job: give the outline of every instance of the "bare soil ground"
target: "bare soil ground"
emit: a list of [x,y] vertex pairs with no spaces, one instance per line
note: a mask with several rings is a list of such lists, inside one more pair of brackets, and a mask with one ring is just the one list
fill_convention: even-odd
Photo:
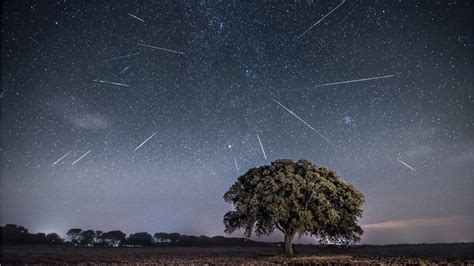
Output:
[[195,247],[153,247],[131,248],[97,248],[57,246],[12,246],[2,247],[1,265],[63,264],[102,265],[117,264],[142,265],[274,265],[288,264],[293,265],[338,264],[351,264],[368,265],[379,264],[390,265],[413,264],[474,265],[474,242],[465,244],[408,245],[374,246],[363,246],[355,248],[342,249],[338,248],[320,248],[304,246],[295,247],[296,256],[291,258],[283,256],[281,248],[264,247],[201,248]]

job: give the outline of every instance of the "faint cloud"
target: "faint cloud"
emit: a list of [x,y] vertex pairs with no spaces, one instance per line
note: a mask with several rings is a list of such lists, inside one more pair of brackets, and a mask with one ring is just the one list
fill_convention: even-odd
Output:
[[468,216],[452,216],[450,217],[411,219],[381,222],[382,223],[367,224],[362,226],[365,232],[362,241],[363,243],[380,244],[411,243],[437,243],[460,242],[470,242],[474,241],[474,217]]
[[438,226],[444,226],[455,225],[466,221],[466,216],[454,216],[452,217],[433,218],[413,219],[401,220],[393,221],[389,221],[380,223],[368,224],[361,226],[365,229],[376,229],[374,230],[380,229],[411,228],[415,227]]

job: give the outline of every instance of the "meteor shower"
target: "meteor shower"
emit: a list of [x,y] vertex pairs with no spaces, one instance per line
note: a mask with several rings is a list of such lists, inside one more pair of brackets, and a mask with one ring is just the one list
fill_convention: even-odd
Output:
[[0,223],[2,240],[1,265],[49,264],[215,265],[414,264],[474,264],[474,162],[473,1],[343,0],[263,0],[259,1],[183,0],[98,1],[66,0],[18,1],[2,1],[2,41]]

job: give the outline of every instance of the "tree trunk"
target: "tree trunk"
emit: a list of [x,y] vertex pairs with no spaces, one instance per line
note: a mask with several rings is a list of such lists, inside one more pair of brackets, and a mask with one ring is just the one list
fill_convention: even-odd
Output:
[[286,233],[285,236],[285,251],[287,256],[294,256],[293,248],[292,245],[292,241],[295,235],[295,233]]

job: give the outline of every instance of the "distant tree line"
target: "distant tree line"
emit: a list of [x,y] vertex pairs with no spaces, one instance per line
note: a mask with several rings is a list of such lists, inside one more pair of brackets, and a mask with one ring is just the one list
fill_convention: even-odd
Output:
[[210,247],[214,246],[218,247],[233,246],[278,246],[279,243],[258,242],[244,238],[229,238],[221,236],[210,237],[202,235],[200,236],[184,235],[177,233],[166,233],[162,232],[152,235],[146,232],[140,232],[131,234],[127,236],[124,232],[117,230],[106,232],[95,230],[83,230],[79,228],[74,228],[69,230],[66,235],[66,239],[61,238],[57,233],[31,233],[23,226],[12,224],[8,224],[4,226],[0,226],[0,230],[2,239],[2,245],[23,245],[27,244],[38,245],[63,245],[93,247],[120,247],[165,246],[179,246],[184,247],[195,246]]
[[13,224],[8,224],[4,226],[0,226],[0,231],[2,239],[2,244],[18,245],[23,244],[35,244],[56,245],[60,245],[65,243],[64,239],[61,238],[58,234],[54,233],[44,234],[46,233],[29,233],[27,229],[22,226],[17,225]]

